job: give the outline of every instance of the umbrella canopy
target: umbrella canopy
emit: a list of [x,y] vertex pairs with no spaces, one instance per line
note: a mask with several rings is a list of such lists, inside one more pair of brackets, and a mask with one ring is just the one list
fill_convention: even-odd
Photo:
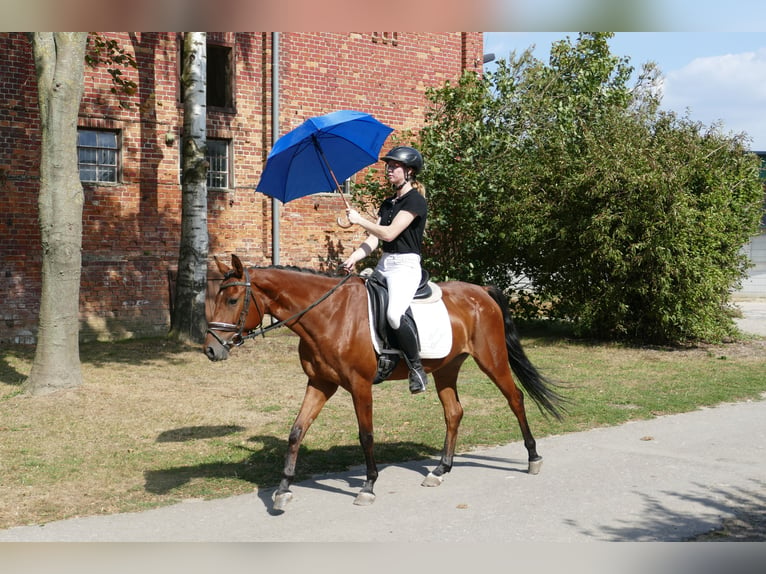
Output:
[[351,110],[342,110],[309,119],[277,140],[267,158],[266,165],[256,189],[261,192],[285,202],[314,193],[339,189],[337,181],[343,181],[361,169],[377,161],[380,149],[388,136],[393,130],[369,114]]

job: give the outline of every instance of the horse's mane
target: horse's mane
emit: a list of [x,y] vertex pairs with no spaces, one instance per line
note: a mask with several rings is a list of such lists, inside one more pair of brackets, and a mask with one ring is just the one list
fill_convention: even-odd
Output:
[[304,268],[295,266],[271,265],[269,266],[252,266],[247,269],[266,270],[274,269],[279,270],[284,270],[321,276],[335,278],[340,277],[335,273],[308,268]]

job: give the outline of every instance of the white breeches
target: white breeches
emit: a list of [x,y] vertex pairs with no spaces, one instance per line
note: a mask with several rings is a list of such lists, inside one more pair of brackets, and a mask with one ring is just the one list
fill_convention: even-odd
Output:
[[401,318],[411,304],[420,282],[422,273],[419,255],[414,253],[384,253],[377,264],[377,268],[387,281],[389,296],[389,301],[387,309],[387,321],[394,330],[399,329]]

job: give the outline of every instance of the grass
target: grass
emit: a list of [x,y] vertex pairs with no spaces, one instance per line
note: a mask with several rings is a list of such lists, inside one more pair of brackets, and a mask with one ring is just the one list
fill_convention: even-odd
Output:
[[[210,363],[199,350],[164,340],[142,340],[84,345],[81,350],[84,386],[46,396],[30,397],[19,394],[20,385],[31,368],[33,348],[7,346],[0,355],[0,528],[26,524],[38,524],[67,517],[142,510],[192,498],[217,498],[275,486],[280,478],[289,429],[302,399],[306,381],[298,363],[296,337],[286,330],[245,344],[225,363]],[[564,394],[572,401],[564,421],[545,418],[528,399],[527,413],[541,453],[546,453],[543,437],[690,410],[723,402],[759,399],[766,390],[766,341],[758,340],[683,350],[638,348],[574,341],[559,333],[529,330],[522,341],[529,356],[544,374],[567,383]],[[439,456],[444,436],[443,414],[432,386],[426,394],[411,397],[405,381],[391,381],[375,387],[376,454],[380,464]],[[298,461],[299,479],[318,473],[341,471],[363,463],[350,396],[341,390],[332,398],[306,436]],[[462,369],[459,390],[465,413],[458,444],[459,451],[521,440],[518,426],[500,393],[470,360]]]

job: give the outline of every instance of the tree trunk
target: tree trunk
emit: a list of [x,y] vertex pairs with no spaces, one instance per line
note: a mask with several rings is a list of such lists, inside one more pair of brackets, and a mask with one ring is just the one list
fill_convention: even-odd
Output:
[[43,394],[82,384],[79,350],[79,295],[81,266],[83,191],[79,177],[77,159],[77,119],[84,86],[84,64],[87,33],[62,33],[33,33],[31,37],[37,76],[41,131],[40,187],[38,200],[42,250],[42,286],[36,352],[30,375],[24,384],[24,391],[30,394]]
[[170,336],[190,342],[203,342],[206,331],[205,303],[207,280],[207,263],[209,247],[207,223],[207,180],[208,164],[206,158],[206,33],[185,33],[184,43],[182,80],[184,99],[184,123],[182,151],[182,222],[177,279]]

